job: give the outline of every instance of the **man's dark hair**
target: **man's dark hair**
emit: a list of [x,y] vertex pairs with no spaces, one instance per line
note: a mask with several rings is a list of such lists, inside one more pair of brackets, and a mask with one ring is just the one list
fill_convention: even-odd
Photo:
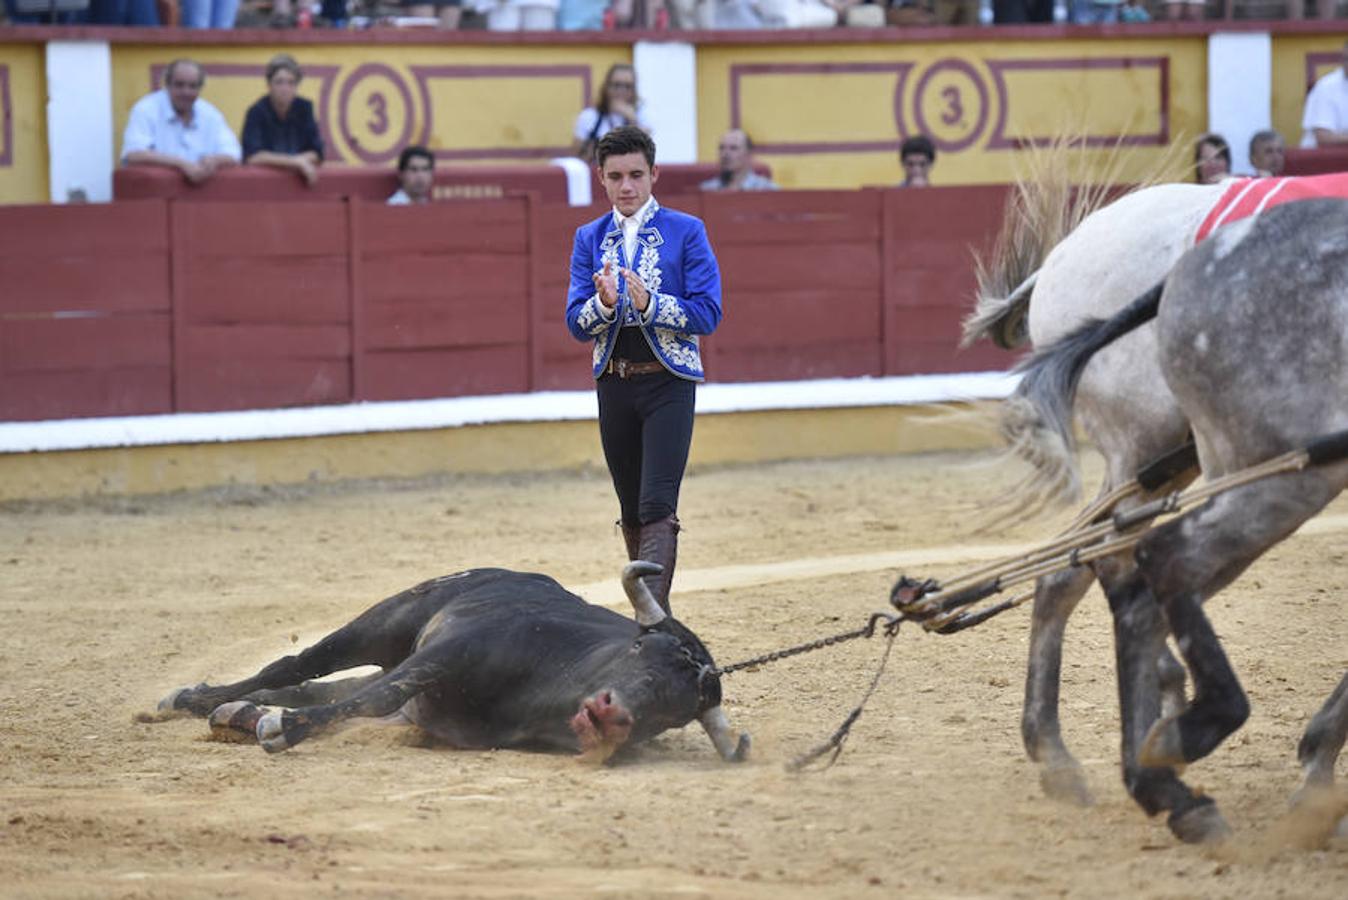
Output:
[[424,158],[429,162],[432,168],[434,168],[435,162],[434,156],[426,147],[419,145],[409,145],[402,150],[399,156],[397,168],[399,172],[405,171],[412,159],[417,158]]
[[1268,142],[1284,142],[1280,133],[1275,130],[1269,129],[1256,132],[1251,138],[1249,144],[1249,154],[1252,155],[1260,144]]
[[195,68],[200,76],[199,81],[199,87],[204,86],[206,79],[206,74],[201,64],[192,59],[184,58],[178,58],[171,61],[164,70],[163,79],[165,86],[169,84],[173,77],[177,68],[183,65],[189,65]]
[[901,145],[899,154],[901,159],[911,154],[919,154],[925,156],[929,163],[934,163],[936,152],[935,145],[927,135],[915,135],[904,140]]
[[643,130],[636,126],[621,126],[610,131],[599,140],[596,150],[597,165],[602,168],[608,157],[641,152],[650,167],[655,165],[656,148],[653,139]]

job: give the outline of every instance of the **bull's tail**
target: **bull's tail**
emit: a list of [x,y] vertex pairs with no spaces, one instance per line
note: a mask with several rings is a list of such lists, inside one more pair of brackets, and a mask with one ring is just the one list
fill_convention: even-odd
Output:
[[1023,376],[1014,393],[1004,402],[1001,412],[1001,431],[1014,453],[1030,463],[1035,471],[1018,490],[1041,502],[1074,502],[1079,498],[1081,485],[1073,428],[1073,407],[1081,375],[1092,356],[1102,348],[1156,317],[1164,285],[1163,281],[1147,291],[1109,319],[1089,321],[1054,344],[1034,352],[1019,368]]

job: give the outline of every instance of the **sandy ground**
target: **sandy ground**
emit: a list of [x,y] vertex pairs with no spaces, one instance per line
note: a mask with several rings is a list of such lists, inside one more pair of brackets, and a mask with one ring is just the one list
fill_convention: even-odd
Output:
[[[833,769],[790,775],[783,763],[827,737],[856,702],[873,674],[882,642],[859,641],[726,678],[727,711],[754,736],[754,760],[738,767],[721,763],[697,727],[664,735],[622,764],[597,769],[563,756],[431,748],[413,728],[362,725],[271,757],[256,747],[208,741],[202,721],[136,722],[169,688],[202,680],[232,680],[339,625],[374,601],[428,577],[484,564],[548,572],[567,585],[610,587],[622,560],[607,477],[595,471],[549,476],[466,478],[9,507],[0,520],[0,895],[84,897],[309,896],[564,897],[1237,897],[1342,898],[1348,895],[1348,838],[1311,839],[1287,817],[1287,799],[1300,781],[1293,750],[1305,723],[1348,667],[1344,500],[1208,605],[1255,707],[1249,724],[1186,777],[1218,799],[1237,836],[1221,850],[1182,846],[1128,800],[1117,777],[1117,719],[1109,622],[1099,594],[1088,596],[1070,630],[1064,673],[1064,731],[1083,763],[1098,803],[1084,810],[1045,800],[1019,745],[1018,721],[1029,614],[1021,609],[956,637],[904,631],[879,689]],[[1006,476],[969,454],[768,465],[692,472],[680,508],[686,525],[674,606],[722,663],[857,626],[884,604],[898,552],[941,561],[979,555],[981,543],[1029,541],[1052,533],[1052,521],[980,538],[970,525]],[[950,574],[950,565],[934,561],[911,574]]]

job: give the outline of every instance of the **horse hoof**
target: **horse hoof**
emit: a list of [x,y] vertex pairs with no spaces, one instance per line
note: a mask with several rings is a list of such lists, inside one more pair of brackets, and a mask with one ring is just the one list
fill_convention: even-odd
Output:
[[288,749],[289,745],[285,737],[281,712],[268,712],[260,717],[256,722],[255,732],[258,743],[269,753],[275,753]]
[[184,716],[192,713],[186,702],[188,696],[197,690],[206,686],[203,682],[193,687],[186,686],[175,689],[162,698],[157,705],[156,711],[160,714],[173,713]]
[[1141,766],[1155,768],[1168,768],[1173,770],[1177,775],[1183,773],[1186,763],[1182,750],[1179,724],[1177,718],[1166,718],[1158,721],[1151,727],[1139,750],[1138,761]]
[[213,740],[237,743],[254,743],[257,739],[257,725],[264,712],[261,708],[247,701],[233,701],[219,706],[211,712],[208,720]]
[[1053,800],[1081,807],[1088,807],[1094,804],[1093,796],[1087,786],[1080,767],[1076,765],[1041,768],[1039,773],[1041,788],[1046,796]]
[[1214,802],[1208,800],[1179,813],[1171,813],[1168,824],[1173,834],[1183,842],[1192,844],[1221,842],[1230,838],[1232,831]]

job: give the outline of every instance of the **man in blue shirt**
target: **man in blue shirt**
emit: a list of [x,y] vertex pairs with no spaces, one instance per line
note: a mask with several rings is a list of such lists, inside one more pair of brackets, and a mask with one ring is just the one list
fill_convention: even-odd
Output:
[[698,336],[712,333],[721,319],[720,272],[701,220],[660,206],[651,193],[659,174],[652,138],[638,126],[622,126],[601,137],[595,150],[600,177],[614,210],[577,230],[572,254],[566,320],[573,337],[593,343],[592,373],[596,380],[601,441],[620,505],[620,521],[629,557],[662,564],[663,573],[645,579],[655,598],[668,613],[670,588],[677,554],[677,501],[691,441],[696,383],[705,380]]
[[178,59],[169,64],[164,75],[165,87],[142,98],[133,106],[124,132],[122,162],[129,165],[155,165],[178,169],[193,184],[203,183],[220,169],[237,164],[241,156],[240,144],[220,111],[199,96],[205,77],[201,65],[190,60]]

